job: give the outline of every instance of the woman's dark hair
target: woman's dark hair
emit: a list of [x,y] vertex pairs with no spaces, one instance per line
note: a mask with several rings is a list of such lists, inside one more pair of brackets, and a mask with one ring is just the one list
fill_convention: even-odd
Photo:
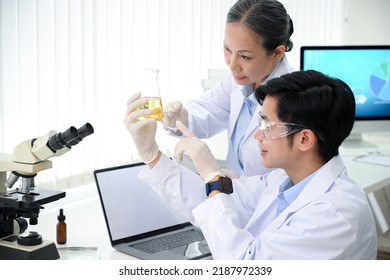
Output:
[[283,122],[288,122],[303,125],[313,131],[318,136],[318,151],[325,163],[333,157],[339,154],[339,147],[352,130],[355,118],[355,113],[356,105],[353,93],[349,86],[344,82],[338,79],[332,78],[314,70],[299,71],[284,75],[278,78],[271,79],[268,83],[257,88],[255,92],[256,98],[261,105],[267,96],[275,97],[277,100],[277,109],[276,116]]
[[227,23],[232,23],[239,22],[245,25],[256,34],[264,39],[263,47],[267,50],[268,53],[273,53],[278,45],[284,45],[287,52],[292,50],[293,44],[290,38],[293,32],[293,23],[282,4],[275,0],[238,0],[230,9],[227,16]]

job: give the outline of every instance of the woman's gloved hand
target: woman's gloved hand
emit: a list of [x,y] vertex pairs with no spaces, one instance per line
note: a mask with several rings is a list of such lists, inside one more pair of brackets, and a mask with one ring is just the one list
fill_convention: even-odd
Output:
[[159,149],[157,144],[155,138],[157,127],[157,123],[154,119],[148,118],[143,118],[142,120],[138,120],[138,118],[149,114],[153,111],[149,109],[138,109],[146,103],[146,98],[142,98],[139,92],[130,97],[127,103],[127,110],[126,115],[123,121],[127,129],[130,133],[133,139],[135,145],[138,151],[139,156],[141,160],[147,164],[153,161],[158,155]]
[[162,121],[164,128],[172,132],[177,135],[181,135],[182,132],[178,129],[176,125],[176,121],[180,121],[182,123],[187,127],[188,127],[188,112],[183,106],[181,102],[177,101],[169,103],[164,107],[164,117]]
[[218,165],[207,144],[198,138],[181,122],[177,120],[176,124],[177,128],[183,133],[184,138],[180,139],[176,145],[174,151],[174,155],[177,161],[181,162],[183,158],[183,154],[187,154],[192,160],[200,175],[205,182],[208,182],[217,176],[223,176]]

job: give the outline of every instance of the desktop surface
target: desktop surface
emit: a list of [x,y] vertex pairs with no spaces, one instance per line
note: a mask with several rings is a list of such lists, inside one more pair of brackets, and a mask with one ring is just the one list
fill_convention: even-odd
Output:
[[62,199],[47,205],[41,212],[36,226],[29,226],[27,230],[32,231],[38,231],[44,239],[56,242],[56,230],[57,218],[60,208],[62,208],[66,217],[67,231],[67,240],[66,244],[60,245],[56,244],[59,249],[60,259],[65,260],[86,259],[118,260],[137,259],[131,256],[121,253],[111,247],[107,230],[95,183],[92,183],[87,185],[68,190],[66,192],[66,197]]

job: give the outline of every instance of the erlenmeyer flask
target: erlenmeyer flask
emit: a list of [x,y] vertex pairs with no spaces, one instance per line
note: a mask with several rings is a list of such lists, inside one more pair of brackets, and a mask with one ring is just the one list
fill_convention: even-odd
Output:
[[152,114],[145,116],[145,118],[152,118],[157,121],[162,120],[163,116],[164,116],[159,86],[158,77],[159,70],[147,68],[145,71],[144,85],[141,91],[143,97],[147,99],[147,103],[141,108],[144,109],[152,109]]

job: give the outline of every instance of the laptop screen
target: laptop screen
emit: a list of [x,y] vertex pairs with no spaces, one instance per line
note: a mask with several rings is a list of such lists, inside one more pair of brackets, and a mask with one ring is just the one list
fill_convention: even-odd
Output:
[[117,167],[98,170],[94,172],[95,178],[99,193],[110,236],[112,242],[122,239],[139,235],[188,222],[188,220],[174,210],[147,184],[138,178],[138,174],[145,164],[141,163],[126,165]]

